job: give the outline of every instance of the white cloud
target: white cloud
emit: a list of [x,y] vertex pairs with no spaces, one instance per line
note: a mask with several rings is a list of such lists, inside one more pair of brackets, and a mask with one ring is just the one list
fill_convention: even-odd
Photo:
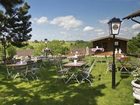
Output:
[[60,26],[68,30],[71,28],[75,28],[80,26],[81,24],[82,26],[82,21],[81,21],[77,19],[73,16],[65,16],[61,17],[57,17],[53,19],[50,23],[56,25]]
[[123,27],[119,29],[122,31],[127,32],[131,29],[127,27]]
[[99,20],[99,22],[103,24],[107,24],[109,20],[110,19],[105,19],[103,20]]
[[32,23],[40,24],[44,24],[48,23],[48,18],[43,16],[39,18],[36,18],[32,19]]
[[48,18],[46,17],[40,17],[37,21],[38,24],[43,24],[48,23]]
[[94,29],[94,27],[88,26],[87,26],[82,30],[85,32],[89,31],[93,31]]
[[93,31],[98,32],[102,32],[104,30],[100,29],[96,29]]
[[132,32],[134,33],[132,34],[136,35],[140,33],[139,31]]
[[140,29],[140,24],[137,23],[133,25],[132,26],[131,28],[135,30],[136,30]]
[[104,35],[106,33],[104,32],[100,32],[96,34],[100,35]]
[[61,30],[60,34],[65,35],[66,35],[66,32],[62,31]]

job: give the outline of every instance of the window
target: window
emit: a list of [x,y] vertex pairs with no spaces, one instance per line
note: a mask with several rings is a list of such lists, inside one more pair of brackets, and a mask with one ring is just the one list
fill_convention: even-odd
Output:
[[117,41],[115,41],[115,46],[119,46],[119,42]]

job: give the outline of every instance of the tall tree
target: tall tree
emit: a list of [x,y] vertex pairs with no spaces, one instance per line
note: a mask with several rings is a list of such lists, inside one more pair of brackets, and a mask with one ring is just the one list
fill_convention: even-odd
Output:
[[12,45],[19,47],[21,47],[27,44],[25,43],[21,43],[24,42],[30,39],[31,38],[31,34],[30,33],[32,30],[31,26],[31,22],[29,21],[31,17],[31,15],[28,15],[28,10],[30,7],[26,2],[23,6],[18,9],[17,8],[16,15],[12,17],[8,23],[9,23],[9,26],[8,26],[11,30],[12,33],[10,33],[11,40],[10,40]]
[[138,34],[137,35],[137,36],[132,38],[129,42],[128,40],[128,53],[135,55],[140,55],[140,33]]
[[2,0],[0,1],[1,5],[5,8],[2,8],[5,10],[1,10],[0,13],[0,40],[3,46],[4,56],[4,62],[6,59],[6,52],[7,46],[8,48],[11,44],[18,47],[22,47],[23,46],[27,44],[25,42],[31,38],[31,34],[30,33],[32,29],[30,28],[31,26],[31,22],[29,21],[31,17],[31,15],[28,15],[28,11],[30,7],[27,3],[23,3],[23,1],[21,0],[11,0],[13,1],[6,0]]
[[22,4],[23,2],[23,0],[0,0],[0,4],[3,6],[6,11],[6,12],[10,12],[13,11],[14,8],[18,5]]

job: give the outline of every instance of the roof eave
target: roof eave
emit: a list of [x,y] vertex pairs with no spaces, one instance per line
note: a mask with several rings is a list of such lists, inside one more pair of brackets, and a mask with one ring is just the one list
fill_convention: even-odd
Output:
[[[108,36],[107,36],[99,38],[92,40],[91,41],[93,42],[101,40],[108,38],[114,38],[110,35]],[[115,39],[123,40],[124,41],[128,41],[129,39],[119,37],[115,37]]]

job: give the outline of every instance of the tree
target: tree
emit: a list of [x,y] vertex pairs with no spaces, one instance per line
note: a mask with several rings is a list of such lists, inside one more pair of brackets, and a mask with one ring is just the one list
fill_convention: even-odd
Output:
[[137,35],[137,36],[132,38],[129,42],[128,40],[128,53],[132,54],[133,55],[140,55],[140,33],[138,34]]
[[10,19],[9,23],[9,27],[10,27],[12,32],[11,35],[12,37],[11,44],[18,47],[22,47],[23,46],[27,44],[25,43],[21,43],[24,42],[30,39],[31,38],[31,34],[30,33],[32,30],[32,28],[30,28],[31,24],[31,22],[29,21],[31,17],[31,15],[28,15],[28,10],[30,7],[27,3],[23,3],[25,4],[17,10],[16,15],[17,16],[15,16],[11,19]]
[[31,38],[31,34],[30,33],[32,29],[31,26],[31,22],[29,21],[31,17],[31,15],[28,15],[28,11],[30,7],[27,3],[23,3],[23,0],[1,0],[0,3],[3,7],[3,10],[0,10],[0,40],[2,44],[3,48],[4,57],[3,58],[4,62],[6,59],[6,49],[11,45],[18,46],[16,47],[21,47],[27,45],[25,42]]
[[23,0],[0,0],[0,4],[2,5],[6,12],[10,12],[14,10],[12,9],[16,8],[14,7],[23,3]]
[[76,43],[71,44],[71,49],[84,48],[88,47],[86,46],[90,47],[93,46],[91,44],[93,43],[90,42],[81,40],[77,40],[77,41],[74,42]]
[[50,48],[53,54],[57,55],[60,54],[65,54],[70,50],[65,46],[64,41],[54,40],[48,43],[48,48]]

